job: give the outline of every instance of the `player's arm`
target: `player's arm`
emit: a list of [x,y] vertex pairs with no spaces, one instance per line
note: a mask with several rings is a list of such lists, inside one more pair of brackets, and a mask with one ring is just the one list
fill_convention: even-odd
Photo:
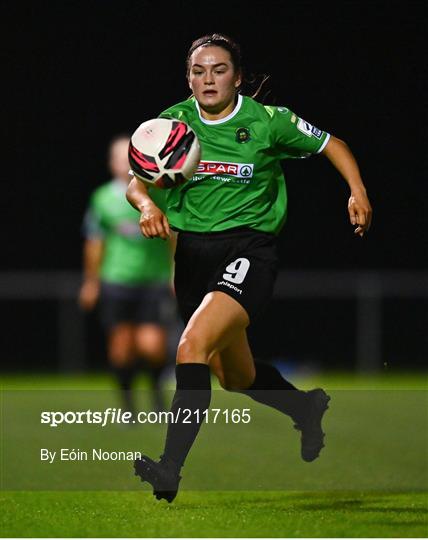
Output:
[[104,240],[100,237],[94,237],[85,239],[83,250],[83,282],[79,294],[79,303],[83,310],[90,310],[94,308],[98,300],[100,291],[100,270],[104,249]]
[[347,144],[343,141],[333,136],[332,135],[322,152],[329,160],[347,182],[351,190],[351,194],[348,203],[348,210],[351,224],[357,226],[354,232],[362,237],[369,228],[371,223],[372,213],[372,209],[362,180],[357,162]]
[[[171,230],[171,232],[169,240],[170,254],[171,258],[171,264],[172,268],[174,268],[175,252],[176,252],[177,242],[177,232]],[[174,296],[176,296],[175,295],[174,272],[171,272],[170,285],[171,290]]]
[[139,222],[142,233],[146,238],[151,238],[158,237],[165,239],[170,238],[170,230],[168,221],[165,215],[155,204],[148,194],[147,189],[143,182],[133,177],[129,183],[126,195],[128,202],[141,213]]

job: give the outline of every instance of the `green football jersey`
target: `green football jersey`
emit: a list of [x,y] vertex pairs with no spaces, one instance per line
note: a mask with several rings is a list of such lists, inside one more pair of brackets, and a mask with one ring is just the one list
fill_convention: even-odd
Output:
[[[135,285],[164,282],[169,281],[172,270],[172,256],[171,247],[168,242],[158,238],[152,239],[146,239],[141,233],[139,226],[139,213],[128,202],[126,198],[126,184],[118,180],[113,180],[96,189],[92,195],[89,207],[85,215],[84,230],[86,238],[102,238],[104,242],[104,251],[100,274],[101,279],[107,282],[129,285]],[[149,194],[160,209],[165,209],[165,192],[152,189]]]
[[201,145],[201,161],[195,175],[184,185],[167,191],[167,215],[172,227],[179,230],[199,232],[215,232],[237,227],[248,227],[256,230],[277,234],[285,222],[287,210],[287,197],[285,181],[280,160],[292,158],[304,158],[322,151],[331,135],[313,126],[285,107],[265,106],[248,97],[239,96],[236,107],[227,117],[214,121],[202,118],[197,101],[193,98],[173,106],[162,113],[160,117],[173,118],[187,122],[195,132]]

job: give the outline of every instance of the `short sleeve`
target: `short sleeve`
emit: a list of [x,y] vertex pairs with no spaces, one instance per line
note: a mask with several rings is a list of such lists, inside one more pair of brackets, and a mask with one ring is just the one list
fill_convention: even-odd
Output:
[[178,110],[174,107],[172,107],[160,113],[158,117],[163,118],[175,120],[182,120],[183,118],[183,111],[179,110]]
[[280,159],[301,158],[305,158],[321,152],[325,147],[330,137],[330,134],[314,126],[285,107],[279,107],[267,106],[266,109],[271,118],[270,124],[271,128],[272,146],[274,152]]
[[163,111],[157,116],[160,118],[173,119],[186,122],[190,121],[196,112],[195,103],[195,99],[196,98],[192,97],[184,101],[174,105]]
[[173,119],[175,118],[170,110],[167,109],[159,114],[158,117],[159,118]]

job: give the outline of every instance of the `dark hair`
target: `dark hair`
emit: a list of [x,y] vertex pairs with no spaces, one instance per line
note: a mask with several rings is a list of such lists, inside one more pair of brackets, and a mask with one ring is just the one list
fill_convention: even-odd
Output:
[[186,60],[186,71],[188,76],[190,69],[190,58],[195,50],[200,47],[217,46],[222,48],[229,52],[235,71],[242,72],[241,59],[241,52],[239,44],[238,44],[229,37],[223,34],[215,33],[214,34],[206,35],[195,40],[192,44],[188,52]]

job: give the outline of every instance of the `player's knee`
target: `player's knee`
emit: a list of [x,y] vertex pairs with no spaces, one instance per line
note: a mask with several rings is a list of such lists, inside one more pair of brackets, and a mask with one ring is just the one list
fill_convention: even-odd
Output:
[[138,356],[143,358],[147,362],[151,365],[157,366],[165,363],[167,354],[167,349],[165,343],[160,343],[153,342],[149,343],[141,344],[137,348],[137,352]]
[[129,344],[125,344],[128,346],[121,346],[120,342],[115,341],[110,343],[108,349],[108,355],[112,364],[118,367],[129,364],[132,359],[133,359],[134,353],[133,347],[129,346]]
[[166,355],[167,342],[165,330],[154,325],[146,325],[136,333],[135,341],[137,353],[145,358],[151,363],[156,364],[161,364],[164,362]]
[[125,325],[120,325],[111,331],[108,337],[108,356],[112,364],[117,367],[128,365],[132,360],[135,354],[134,339],[132,329]]
[[202,339],[193,332],[189,332],[181,338],[177,350],[177,356],[176,360],[178,364],[187,363],[204,363],[208,364],[211,352]]

